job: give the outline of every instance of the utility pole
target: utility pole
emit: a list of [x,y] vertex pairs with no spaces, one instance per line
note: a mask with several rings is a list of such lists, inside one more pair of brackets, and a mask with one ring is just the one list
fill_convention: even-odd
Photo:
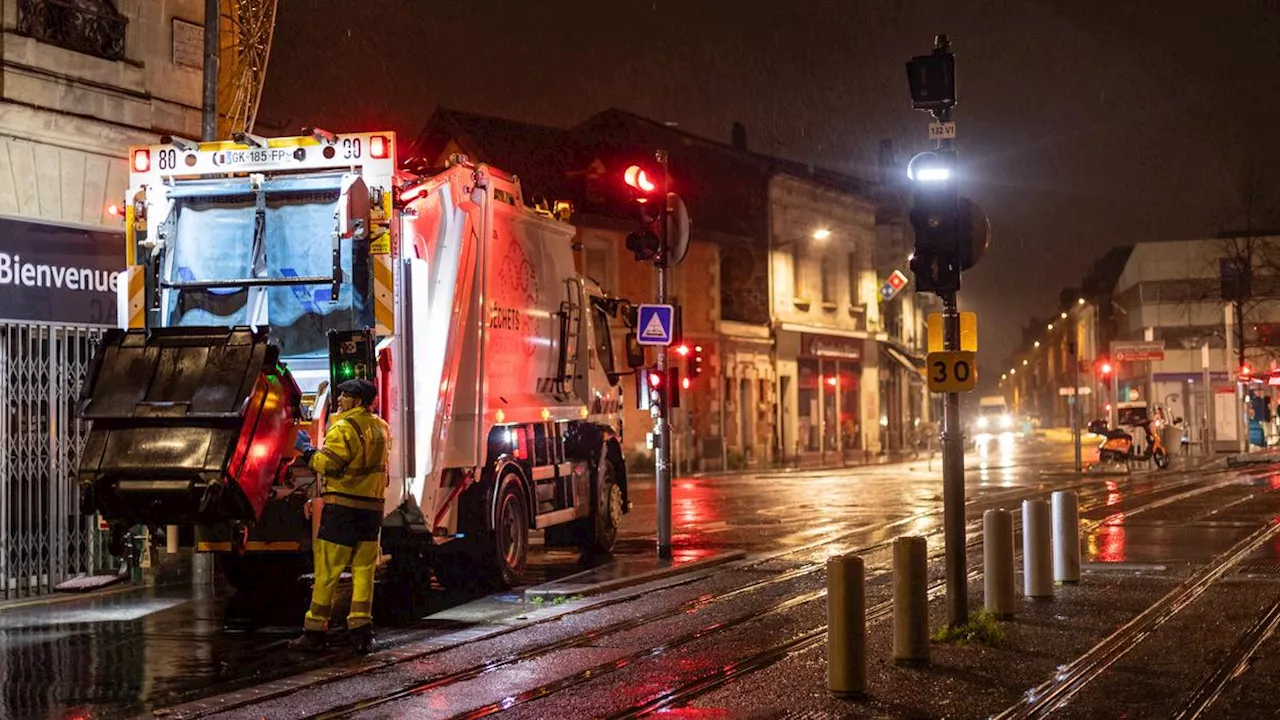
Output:
[[[203,63],[202,114],[202,141],[217,141],[218,110],[217,105],[218,98],[220,21],[221,4],[220,0],[205,0]],[[192,576],[194,585],[199,586],[213,583],[214,574],[213,553],[195,552],[192,561]]]
[[205,0],[203,83],[202,114],[202,141],[217,141],[217,109],[219,69],[220,11],[220,0]]
[[[1074,382],[1071,400],[1073,406],[1071,415],[1074,449],[1075,471],[1078,474],[1082,472],[1082,454],[1081,441],[1082,407],[1080,399],[1080,367],[1079,348],[1077,340],[1073,340],[1068,343],[1074,369]],[[1076,324],[1078,331],[1079,325],[1078,318]]]
[[[660,403],[655,422],[654,432],[657,441],[655,451],[657,522],[657,552],[659,559],[668,560],[672,558],[671,439],[670,402]],[[657,150],[654,157],[661,169],[660,201],[661,209],[658,215],[658,229],[660,242],[657,266],[658,282],[658,304],[668,304],[670,245],[668,218],[673,211],[668,156],[665,150]],[[671,380],[671,375],[668,371],[669,345],[659,345],[658,350],[657,367],[664,382],[669,382],[668,397],[672,397],[681,390]]]

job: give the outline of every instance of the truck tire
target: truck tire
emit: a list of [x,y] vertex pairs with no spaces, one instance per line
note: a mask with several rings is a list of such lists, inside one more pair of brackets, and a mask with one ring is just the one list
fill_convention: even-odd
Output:
[[525,567],[529,540],[529,511],[520,479],[514,471],[507,471],[499,478],[495,491],[494,509],[489,530],[480,537],[471,537],[455,540],[444,545],[435,553],[435,573],[440,583],[450,590],[466,592],[509,588],[517,584]]
[[301,577],[311,570],[310,556],[303,553],[252,553],[238,556],[222,552],[217,555],[217,565],[240,599],[237,606],[253,616],[261,618],[286,618],[299,622],[310,600],[309,584],[301,582]]
[[597,482],[592,489],[592,503],[591,516],[585,520],[586,528],[581,545],[583,552],[589,554],[608,554],[616,542],[622,515],[623,499],[621,488],[617,481],[616,471],[611,460],[604,458],[599,466]]

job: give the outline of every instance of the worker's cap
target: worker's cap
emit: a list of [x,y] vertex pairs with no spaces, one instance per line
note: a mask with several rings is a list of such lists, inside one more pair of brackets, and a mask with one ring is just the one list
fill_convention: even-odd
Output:
[[365,379],[354,379],[343,382],[336,387],[339,395],[345,394],[361,400],[363,404],[368,405],[372,404],[377,394],[377,388],[373,383]]

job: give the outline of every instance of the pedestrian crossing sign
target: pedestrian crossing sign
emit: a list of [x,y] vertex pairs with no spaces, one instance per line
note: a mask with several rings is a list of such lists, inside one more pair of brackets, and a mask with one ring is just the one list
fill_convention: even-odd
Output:
[[641,304],[638,309],[637,322],[638,333],[636,338],[641,345],[670,345],[672,341],[672,332],[674,313],[674,306],[663,304]]

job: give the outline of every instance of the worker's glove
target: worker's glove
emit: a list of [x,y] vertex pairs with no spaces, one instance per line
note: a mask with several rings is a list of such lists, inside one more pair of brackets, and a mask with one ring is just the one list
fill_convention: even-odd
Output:
[[304,430],[299,430],[295,444],[295,448],[300,454],[300,459],[303,464],[309,464],[311,458],[317,450],[312,444],[308,433]]

